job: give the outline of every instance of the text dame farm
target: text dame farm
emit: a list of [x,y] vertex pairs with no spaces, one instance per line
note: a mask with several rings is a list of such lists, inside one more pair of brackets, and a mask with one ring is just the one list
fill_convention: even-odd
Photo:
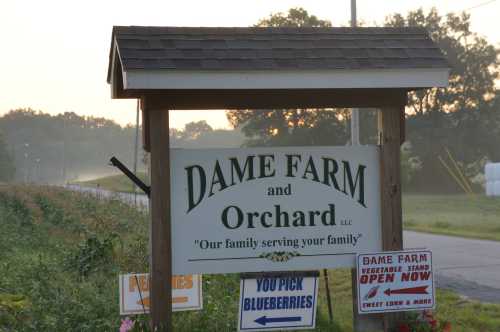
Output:
[[[366,208],[365,197],[365,165],[357,165],[354,169],[350,161],[343,160],[339,161],[331,157],[294,154],[277,155],[273,154],[248,155],[243,158],[230,157],[226,159],[217,159],[209,166],[196,164],[185,167],[187,187],[188,213],[194,209],[205,200],[228,188],[254,180],[263,179],[281,178],[290,181],[294,178],[299,178],[331,187],[335,190],[353,199],[364,208]],[[264,227],[287,227],[314,226],[318,225],[331,226],[335,225],[335,204],[328,204],[323,211],[283,211],[280,205],[274,205],[272,211],[261,211],[243,212],[241,208],[235,205],[226,206],[221,213],[221,222],[227,229],[236,229],[242,226],[247,228]],[[290,184],[289,184],[279,193],[267,192],[268,195],[293,195]],[[279,162],[275,162],[279,158],[284,158]]]

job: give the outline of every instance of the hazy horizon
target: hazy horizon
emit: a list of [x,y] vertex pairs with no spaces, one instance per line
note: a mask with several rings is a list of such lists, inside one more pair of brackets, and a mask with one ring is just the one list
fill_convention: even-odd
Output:
[[[286,11],[293,7],[303,7],[311,14],[331,21],[334,26],[347,25],[350,18],[350,1],[283,0],[278,3],[261,0],[248,1],[234,0],[215,0],[210,2],[191,0],[173,3],[146,0],[139,3],[130,0],[99,2],[71,2],[52,0],[41,2],[25,0],[7,1],[0,13],[0,35],[6,46],[0,62],[1,82],[0,115],[17,108],[30,108],[52,114],[72,111],[80,115],[89,115],[110,118],[122,125],[135,123],[136,100],[112,100],[106,78],[112,25],[222,26],[250,26],[273,13]],[[500,1],[463,0],[434,2],[429,0],[413,1],[388,1],[383,3],[364,0],[357,0],[358,20],[366,25],[382,24],[386,15],[397,13],[404,13],[421,7],[427,10],[435,6],[441,15],[466,10],[471,14],[471,30],[485,36],[489,42],[498,46],[500,42],[500,31],[496,22],[500,7]],[[205,119],[213,128],[228,128],[224,111],[173,111],[171,117],[171,127],[182,128],[186,123]]]

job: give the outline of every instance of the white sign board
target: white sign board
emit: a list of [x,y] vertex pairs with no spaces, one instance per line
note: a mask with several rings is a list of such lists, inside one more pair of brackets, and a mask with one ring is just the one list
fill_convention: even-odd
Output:
[[375,146],[344,147],[291,147],[235,149],[173,150],[171,154],[173,272],[177,274],[309,270],[338,267],[355,267],[356,252],[381,251],[379,148]]
[[239,320],[238,327],[239,331],[255,331],[306,329],[315,329],[318,286],[318,277],[280,276],[277,277],[261,277],[254,279],[241,279],[240,286],[240,301]]
[[427,250],[412,250],[414,251],[386,252],[371,254],[360,254],[357,258],[358,311],[360,314],[369,313],[432,309],[435,305],[434,288],[432,266],[432,253]]
[[[120,298],[120,314],[125,315],[149,313],[150,300],[149,297],[149,274],[126,274],[119,276]],[[201,310],[203,305],[202,296],[202,279],[201,275],[177,275],[172,277],[172,307],[173,311],[195,310]]]

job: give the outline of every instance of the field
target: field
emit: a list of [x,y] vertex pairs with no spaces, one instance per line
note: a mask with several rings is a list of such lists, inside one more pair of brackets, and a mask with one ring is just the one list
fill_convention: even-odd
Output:
[[489,198],[482,195],[477,195],[473,196],[467,195],[403,195],[403,211],[404,229],[409,230],[465,237],[500,241],[500,198]]
[[[53,188],[42,187],[0,186],[0,331],[117,331],[120,324],[118,301],[118,274],[132,271],[141,272],[147,271],[147,216],[113,199],[98,200],[91,196]],[[236,331],[239,282],[238,275],[205,275],[203,288],[204,294],[204,310],[197,312],[179,312],[174,314],[175,331]],[[500,331],[500,306],[467,301],[448,291],[438,291],[437,317],[441,320],[451,321],[454,331]],[[352,310],[350,272],[346,270],[331,270],[330,275],[330,286],[333,297],[334,322],[328,321],[323,278],[321,284],[316,331],[352,331]]]

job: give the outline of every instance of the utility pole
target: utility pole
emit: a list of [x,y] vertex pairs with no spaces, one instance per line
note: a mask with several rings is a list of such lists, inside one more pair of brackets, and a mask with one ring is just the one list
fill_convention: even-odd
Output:
[[[353,108],[351,112],[351,145],[358,145],[360,144],[359,135],[359,109],[355,108]],[[357,26],[357,17],[356,0],[351,0],[351,27],[354,28]]]

